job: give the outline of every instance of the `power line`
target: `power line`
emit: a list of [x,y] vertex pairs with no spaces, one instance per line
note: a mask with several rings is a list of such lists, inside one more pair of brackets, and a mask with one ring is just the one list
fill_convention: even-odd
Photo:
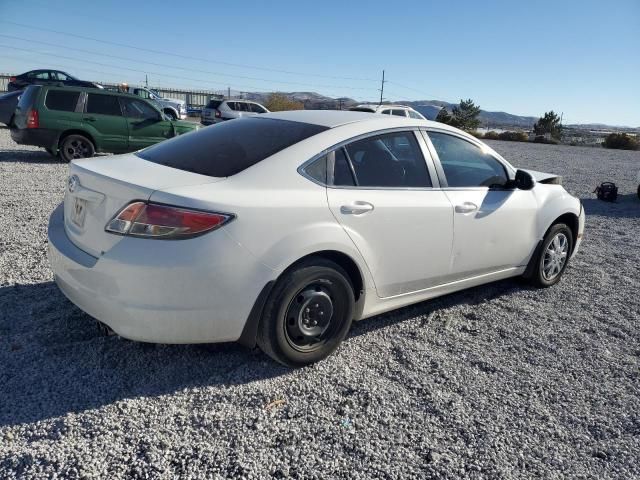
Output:
[[131,62],[140,63],[167,68],[209,74],[221,77],[228,77],[245,79],[261,81],[280,84],[297,85],[312,88],[330,88],[339,89],[362,90],[370,90],[370,88],[362,87],[356,87],[337,85],[321,85],[323,84],[314,85],[298,82],[283,81],[254,77],[229,74],[191,68],[175,66],[167,64],[151,62],[142,60],[97,52],[48,42],[33,40],[4,34],[0,34],[1,37],[22,41],[40,44],[52,47],[56,47],[79,52],[122,60]]
[[61,35],[117,46],[156,54],[165,55],[208,63],[217,64],[249,69],[266,71],[292,75],[311,76],[321,78],[362,81],[378,81],[377,79],[327,75],[276,69],[221,61],[205,59],[175,53],[144,48],[121,43],[108,41],[81,35],[64,32],[46,28],[39,26],[34,26],[6,20],[0,20],[0,22],[24,28],[40,31],[44,31]]

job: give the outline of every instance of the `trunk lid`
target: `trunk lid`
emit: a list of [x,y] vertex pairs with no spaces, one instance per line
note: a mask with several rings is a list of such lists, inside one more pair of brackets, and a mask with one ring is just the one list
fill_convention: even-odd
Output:
[[180,187],[218,182],[223,179],[180,170],[146,161],[133,154],[86,159],[73,161],[70,165],[68,183],[65,191],[64,206],[65,230],[70,240],[79,248],[93,256],[98,257],[108,251],[124,237],[104,231],[106,224],[124,207],[131,202],[137,200],[147,201],[154,191],[165,188]]

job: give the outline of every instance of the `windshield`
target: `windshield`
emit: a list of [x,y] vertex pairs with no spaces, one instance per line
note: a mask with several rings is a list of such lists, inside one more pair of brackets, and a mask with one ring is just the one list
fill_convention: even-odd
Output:
[[158,97],[156,98],[160,99],[163,97],[157,91],[149,89],[148,91],[151,93],[152,97],[153,98]]
[[225,122],[167,140],[136,153],[138,157],[151,162],[182,170],[215,177],[226,177],[234,175],[284,149],[328,129],[327,127],[311,124],[260,117],[250,117]]

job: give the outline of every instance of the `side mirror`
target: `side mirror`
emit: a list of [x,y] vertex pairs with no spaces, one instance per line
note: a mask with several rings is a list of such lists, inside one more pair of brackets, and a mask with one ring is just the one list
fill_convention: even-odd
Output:
[[521,190],[530,190],[535,186],[535,181],[531,174],[523,170],[517,170],[515,177],[515,187]]

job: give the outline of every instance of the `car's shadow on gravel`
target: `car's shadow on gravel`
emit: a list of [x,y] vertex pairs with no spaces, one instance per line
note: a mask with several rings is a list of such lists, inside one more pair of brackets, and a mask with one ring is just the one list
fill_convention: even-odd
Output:
[[[53,282],[0,287],[0,385],[4,386],[0,406],[0,426],[33,422],[108,405],[122,399],[160,396],[213,385],[230,387],[286,374],[292,371],[277,364],[257,350],[252,351],[233,343],[210,345],[158,345],[130,341],[101,333],[95,321],[68,301]],[[422,315],[427,323],[431,312],[461,304],[473,305],[529,287],[517,280],[505,280],[413,305],[354,324],[349,336],[354,337]],[[252,403],[262,399],[248,398]]]
[[0,163],[4,162],[9,163],[22,163],[45,164],[50,164],[63,163],[58,157],[54,157],[43,150],[8,150],[4,149],[0,151]]
[[623,218],[640,218],[640,200],[637,193],[630,194],[618,195],[617,202],[607,202],[592,198],[582,198],[581,200],[585,210],[586,215],[592,215],[612,217]]
[[92,318],[81,311],[65,298],[52,281],[38,284],[0,287],[0,383],[2,390],[0,397],[0,426],[27,423],[100,407],[127,398],[160,396],[211,385],[231,387],[285,374],[291,371],[277,364],[257,350],[253,351],[232,343],[211,345],[160,345],[135,342],[102,334]]
[[521,279],[507,279],[468,289],[404,307],[354,323],[351,329],[350,336],[359,336],[404,321],[418,317],[423,317],[422,325],[429,323],[431,314],[437,311],[460,305],[477,305],[490,300],[519,291],[536,290]]

